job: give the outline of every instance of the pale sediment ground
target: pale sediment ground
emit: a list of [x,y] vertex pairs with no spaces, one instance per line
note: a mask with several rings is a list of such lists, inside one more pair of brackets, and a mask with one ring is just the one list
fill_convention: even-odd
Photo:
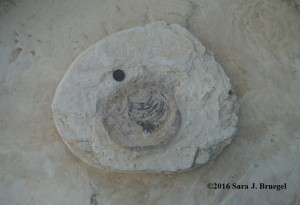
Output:
[[[122,1],[87,1],[69,0],[63,1],[21,0],[9,1],[0,1],[0,203],[9,205],[18,204],[123,204],[246,204],[300,204],[300,197],[300,34],[300,10],[293,1],[270,0],[266,1],[218,0],[181,1],[177,0],[159,1],[134,0]],[[52,119],[51,103],[56,87],[67,69],[77,55],[96,42],[117,31],[142,25],[159,20],[181,24],[187,28],[210,50],[214,52],[217,60],[230,78],[240,103],[239,130],[234,140],[216,159],[201,167],[188,172],[167,175],[161,174],[125,174],[102,171],[85,164],[70,152],[58,134]],[[286,183],[287,190],[237,190],[231,189],[209,190],[206,185],[213,182],[249,185],[253,183],[280,184]]]

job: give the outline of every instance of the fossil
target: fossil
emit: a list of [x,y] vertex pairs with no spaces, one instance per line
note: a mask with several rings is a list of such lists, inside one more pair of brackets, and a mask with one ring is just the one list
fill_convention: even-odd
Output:
[[[154,147],[161,144],[166,144],[177,132],[180,126],[181,118],[180,114],[173,96],[169,89],[163,86],[163,82],[148,82],[144,79],[137,82],[135,78],[135,82],[129,82],[128,85],[123,86],[116,91],[109,99],[102,114],[103,118],[103,124],[113,141],[114,141],[121,146],[130,149],[142,149]],[[114,129],[117,127],[123,128],[121,129]]]
[[169,172],[185,170],[204,164],[219,154],[225,146],[229,144],[237,131],[239,105],[229,79],[221,67],[201,43],[187,30],[181,26],[176,24],[169,25],[165,22],[158,22],[119,32],[108,37],[96,43],[77,57],[72,64],[59,84],[55,93],[52,105],[54,120],[59,133],[70,150],[82,160],[95,167],[119,171],[162,172]]

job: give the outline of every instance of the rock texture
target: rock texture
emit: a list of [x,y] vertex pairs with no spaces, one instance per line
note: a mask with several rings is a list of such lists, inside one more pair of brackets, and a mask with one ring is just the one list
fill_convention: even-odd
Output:
[[[206,0],[141,0],[109,1],[55,0],[51,1],[35,0],[15,1],[0,1],[0,118],[0,205],[47,205],[51,204],[60,205],[101,205],[105,204],[122,205],[184,205],[215,204],[229,205],[252,204],[266,205],[273,204],[300,204],[300,160],[300,120],[300,60],[299,9],[295,8],[293,1],[269,0],[220,0],[216,1]],[[229,77],[240,104],[238,131],[230,145],[215,159],[199,167],[187,172],[167,174],[139,174],[117,173],[95,168],[83,162],[66,147],[58,133],[52,117],[51,105],[56,88],[70,65],[79,54],[100,40],[118,31],[144,25],[148,22],[161,20],[182,25],[192,32],[208,49],[213,51],[216,59]],[[224,183],[234,183],[251,186],[253,182],[273,185],[287,183],[287,190],[209,190],[206,185],[211,182]]]
[[165,22],[156,22],[145,26],[131,29],[114,34],[100,41],[78,56],[72,64],[57,88],[52,105],[56,126],[62,138],[72,152],[86,162],[96,167],[122,171],[140,171],[169,172],[188,169],[205,163],[222,151],[224,147],[230,143],[237,130],[238,113],[238,104],[229,80],[221,67],[198,40],[186,29],[176,24],[169,25]]

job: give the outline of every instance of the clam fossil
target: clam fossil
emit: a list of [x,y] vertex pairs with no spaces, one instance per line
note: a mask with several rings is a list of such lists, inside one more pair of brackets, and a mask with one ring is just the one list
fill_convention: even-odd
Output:
[[222,151],[225,146],[229,144],[237,131],[238,113],[239,106],[229,80],[221,67],[200,42],[191,33],[181,26],[176,24],[168,25],[164,22],[156,22],[143,27],[139,27],[116,33],[96,43],[77,57],[72,64],[59,84],[55,93],[52,105],[54,120],[59,133],[70,150],[82,160],[95,167],[119,171],[160,172],[169,172],[185,170],[204,164]]

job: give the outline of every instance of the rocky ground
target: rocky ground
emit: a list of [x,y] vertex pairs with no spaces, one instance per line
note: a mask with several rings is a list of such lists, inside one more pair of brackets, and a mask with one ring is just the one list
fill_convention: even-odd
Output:
[[[229,204],[288,204],[295,205],[300,203],[300,102],[300,10],[295,1],[289,0],[197,0],[186,1],[180,0],[152,0],[102,1],[56,0],[52,1],[40,0],[1,0],[0,5],[0,160],[0,204],[12,205],[17,204],[73,204],[111,204],[115,205],[120,204]],[[211,50],[230,78],[240,104],[239,123],[239,130],[233,142],[214,160],[201,167],[188,172],[173,174],[126,174],[101,171],[86,164],[70,152],[58,134],[52,118],[51,104],[56,87],[71,63],[77,55],[98,41],[118,31],[160,20],[170,23],[177,23],[185,27],[199,39],[207,49]],[[286,183],[286,189],[279,191],[259,188],[259,183],[278,185]],[[213,182],[224,184],[231,183],[229,189],[208,189],[207,184]],[[250,189],[251,183],[257,183],[258,189]],[[249,189],[245,186],[233,187],[232,182],[241,185],[249,185]]]

